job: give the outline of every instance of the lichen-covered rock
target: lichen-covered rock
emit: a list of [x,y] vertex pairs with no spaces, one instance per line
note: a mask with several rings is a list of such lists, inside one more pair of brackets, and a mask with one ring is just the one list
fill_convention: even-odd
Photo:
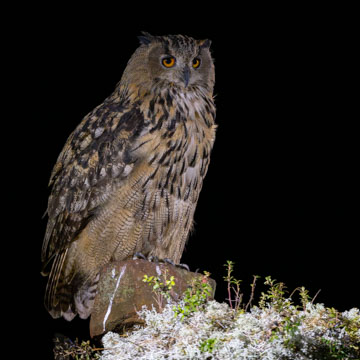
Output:
[[[203,277],[202,274],[190,272],[184,269],[164,263],[153,263],[145,260],[137,259],[110,263],[102,270],[98,286],[98,290],[92,311],[90,323],[90,333],[91,337],[98,336],[110,331],[143,323],[137,313],[145,304],[150,310],[153,306],[158,311],[160,310],[153,290],[151,286],[143,281],[145,275],[158,277],[163,280],[169,279],[174,276],[175,285],[171,289],[170,293],[173,300],[178,300],[194,278]],[[215,288],[216,284],[214,280],[206,278],[212,287],[214,296]]]

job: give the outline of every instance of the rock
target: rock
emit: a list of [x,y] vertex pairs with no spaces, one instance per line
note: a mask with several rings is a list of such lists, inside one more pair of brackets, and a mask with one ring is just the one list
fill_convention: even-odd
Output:
[[[143,323],[136,314],[145,304],[150,310],[153,306],[159,311],[159,307],[157,303],[155,295],[151,286],[147,283],[143,282],[144,275],[160,277],[162,281],[174,276],[175,285],[171,290],[170,294],[174,300],[179,299],[183,293],[191,283],[194,278],[204,278],[203,274],[190,272],[184,269],[180,268],[164,263],[155,263],[140,259],[135,260],[129,260],[111,263],[104,267],[101,273],[98,288],[98,292],[95,299],[91,315],[90,324],[90,333],[91,337],[97,337],[109,331],[114,331],[124,328]],[[212,298],[214,296],[216,283],[213,279],[207,279],[213,290]]]

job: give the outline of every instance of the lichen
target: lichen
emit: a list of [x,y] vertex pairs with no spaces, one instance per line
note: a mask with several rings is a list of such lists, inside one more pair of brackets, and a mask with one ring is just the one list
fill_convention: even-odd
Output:
[[[317,359],[360,359],[360,313],[358,309],[353,309],[340,313],[333,309],[326,308],[321,304],[307,303],[305,308],[300,310],[289,301],[286,306],[279,309],[269,304],[262,308],[254,306],[247,312],[242,311],[236,312],[226,304],[210,300],[201,310],[195,312],[183,319],[175,316],[174,306],[170,304],[166,305],[161,314],[154,309],[142,309],[139,314],[146,324],[143,328],[139,326],[130,332],[121,336],[112,332],[107,333],[103,338],[104,349],[101,360],[138,359],[235,359],[294,360]],[[178,306],[184,306],[184,302],[180,302]]]

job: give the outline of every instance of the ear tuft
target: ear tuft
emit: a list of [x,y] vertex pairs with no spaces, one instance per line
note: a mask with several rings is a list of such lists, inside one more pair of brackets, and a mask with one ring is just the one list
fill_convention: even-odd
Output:
[[210,47],[212,42],[210,41],[212,40],[206,39],[202,40],[199,40],[198,43],[200,48],[208,48]]
[[150,44],[153,40],[154,37],[150,34],[146,32],[142,32],[141,31],[142,35],[138,36],[138,38],[140,42],[140,44],[146,45]]

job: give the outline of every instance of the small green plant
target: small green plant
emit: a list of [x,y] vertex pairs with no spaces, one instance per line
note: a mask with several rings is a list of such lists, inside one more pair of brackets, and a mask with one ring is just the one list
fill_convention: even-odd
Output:
[[224,277],[224,279],[227,283],[228,301],[231,309],[235,309],[237,312],[241,306],[243,295],[240,291],[240,284],[242,280],[238,280],[232,275],[234,266],[234,262],[229,260],[228,260],[226,264],[224,265],[227,269],[227,273]]
[[54,339],[55,346],[54,347],[54,356],[55,360],[93,360],[100,359],[100,351],[105,349],[96,348],[90,345],[90,341],[82,341],[80,344],[78,339],[73,341],[65,337],[61,336]]
[[284,296],[286,292],[286,287],[283,282],[276,283],[276,279],[272,279],[271,276],[266,276],[264,284],[270,287],[266,293],[262,292],[259,302],[259,306],[262,310],[268,305],[272,306],[276,311],[280,312],[284,309],[288,308],[292,303],[291,299]]
[[173,310],[176,317],[179,316],[183,319],[188,316],[193,312],[201,310],[202,306],[206,303],[208,299],[212,294],[212,288],[208,281],[210,273],[205,271],[204,275],[201,279],[195,278],[185,292],[183,298],[183,304],[174,306]]
[[307,302],[308,304],[311,300],[311,298],[309,295],[309,291],[304,287],[298,287],[290,294],[290,298],[292,298],[295,292],[299,292],[300,300],[303,310],[307,309],[306,308]]
[[228,296],[227,300],[231,309],[233,309],[237,312],[246,312],[251,305],[254,298],[256,283],[257,279],[261,277],[255,275],[253,277],[253,281],[251,285],[251,292],[249,300],[247,304],[245,305],[242,304],[243,298],[243,294],[240,290],[240,283],[243,281],[237,279],[232,275],[234,268],[235,262],[228,260],[224,266],[226,267],[227,273],[224,279],[227,283],[227,292]]
[[151,286],[154,293],[155,300],[157,304],[160,312],[164,307],[166,302],[171,300],[171,296],[170,292],[175,285],[175,281],[174,276],[171,276],[170,279],[167,279],[167,271],[165,268],[163,279],[159,277],[144,275],[143,282],[147,283]]
[[217,339],[211,338],[210,338],[200,343],[200,349],[201,353],[207,352],[212,353],[214,349]]

